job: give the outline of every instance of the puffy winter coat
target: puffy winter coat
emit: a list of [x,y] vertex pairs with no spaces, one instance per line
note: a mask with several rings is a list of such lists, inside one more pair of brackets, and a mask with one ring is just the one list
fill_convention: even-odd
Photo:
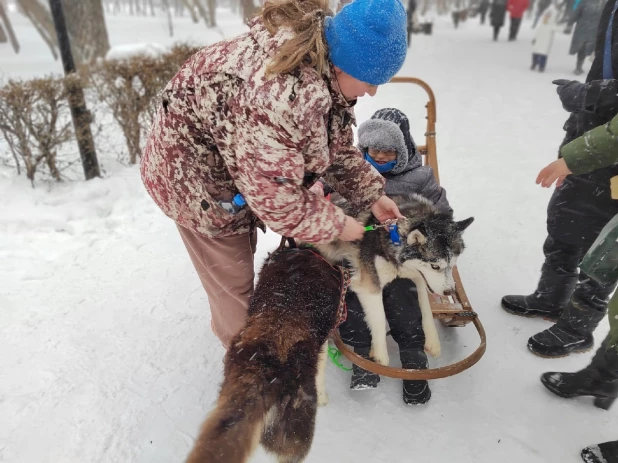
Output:
[[[147,190],[165,214],[182,226],[210,237],[235,235],[247,232],[262,221],[275,232],[311,242],[329,242],[341,233],[345,218],[343,212],[328,201],[313,194],[305,188],[323,173],[334,188],[359,208],[368,209],[383,193],[384,180],[364,159],[353,143],[352,125],[355,121],[353,109],[340,92],[332,68],[322,77],[314,68],[302,67],[292,74],[266,75],[266,68],[282,43],[290,37],[290,32],[282,28],[273,38],[260,19],[250,23],[250,31],[236,38],[206,47],[188,60],[163,91],[162,104],[155,119],[141,162],[142,179]],[[238,192],[243,194],[249,205],[233,216],[218,205],[219,200],[229,200]]]
[[507,0],[494,0],[491,6],[490,14],[491,24],[492,27],[501,27],[505,24],[505,20],[507,5]]
[[549,55],[553,42],[556,31],[564,29],[558,23],[560,16],[560,12],[555,5],[550,4],[541,15],[539,23],[537,27],[533,44],[533,48],[532,52],[543,55]]
[[507,6],[507,10],[509,11],[511,18],[515,18],[518,19],[522,18],[524,13],[527,9],[529,5],[529,0],[509,0]]
[[605,5],[605,0],[582,0],[572,14],[569,20],[569,27],[576,23],[575,31],[574,31],[570,49],[570,54],[577,54],[583,47],[586,55],[592,54],[595,47],[595,42],[597,35],[597,31],[601,18],[603,9]]
[[[569,244],[586,246],[590,246],[600,231],[613,216],[618,213],[618,201],[612,199],[610,192],[610,179],[618,174],[618,166],[611,166],[585,174],[567,177],[561,187],[556,189],[549,204],[547,225],[549,234],[556,239]],[[618,113],[618,104],[610,98],[605,98],[592,106],[592,110],[573,112],[564,125],[565,135],[562,145],[569,143],[594,128],[607,123]],[[598,28],[595,57],[586,80],[593,87],[593,81],[602,81],[603,54],[606,33],[613,8],[617,0],[610,0],[606,5]],[[613,22],[612,38],[613,50],[612,54],[614,75],[618,77],[618,19]],[[585,3],[580,3],[579,8]]]

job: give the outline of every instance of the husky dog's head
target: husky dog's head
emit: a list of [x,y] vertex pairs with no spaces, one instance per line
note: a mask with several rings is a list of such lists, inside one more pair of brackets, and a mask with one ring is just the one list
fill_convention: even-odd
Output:
[[473,221],[473,217],[458,222],[454,221],[451,214],[439,212],[434,205],[422,196],[414,195],[407,198],[398,198],[397,202],[401,212],[408,220],[398,225],[401,241],[401,248],[397,254],[399,265],[419,272],[425,280],[430,291],[440,295],[449,295],[455,290],[455,284],[452,273],[452,269],[456,264],[458,256],[463,252],[464,248],[462,233]]

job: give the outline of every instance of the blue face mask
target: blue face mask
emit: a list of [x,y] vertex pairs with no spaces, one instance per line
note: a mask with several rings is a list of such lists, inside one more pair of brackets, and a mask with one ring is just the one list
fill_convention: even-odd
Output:
[[366,150],[364,156],[365,160],[369,162],[379,173],[386,173],[390,171],[396,166],[397,160],[394,160],[384,164],[379,164],[373,160]]

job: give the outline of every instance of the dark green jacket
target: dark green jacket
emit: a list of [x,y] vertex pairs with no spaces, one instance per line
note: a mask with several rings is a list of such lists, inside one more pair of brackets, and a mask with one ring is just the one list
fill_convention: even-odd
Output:
[[611,121],[606,124],[595,128],[587,132],[582,136],[562,147],[561,153],[569,168],[575,175],[579,175],[591,172],[598,169],[611,166],[618,163],[618,116],[615,116]]
[[[561,150],[562,156],[570,170],[576,175],[587,173],[602,168],[611,166],[618,163],[618,116],[616,116],[606,124],[593,129],[566,145]],[[609,345],[618,348],[618,290],[612,297],[608,306],[610,329],[610,341]]]

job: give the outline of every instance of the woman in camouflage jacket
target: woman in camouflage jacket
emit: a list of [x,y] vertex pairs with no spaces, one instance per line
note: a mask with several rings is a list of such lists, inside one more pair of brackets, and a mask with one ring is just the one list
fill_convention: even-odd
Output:
[[[163,212],[176,223],[209,298],[213,329],[226,347],[244,323],[249,298],[253,290],[253,258],[256,242],[256,227],[269,227],[276,233],[320,244],[334,239],[353,240],[361,238],[364,227],[328,201],[309,192],[307,188],[322,174],[336,190],[360,208],[370,209],[380,221],[401,216],[395,204],[383,194],[384,181],[353,145],[354,104],[359,96],[376,94],[377,86],[388,82],[404,63],[406,52],[406,14],[399,0],[355,0],[334,17],[329,16],[327,0],[274,0],[266,2],[260,16],[251,22],[249,33],[205,48],[188,60],[163,91],[162,102],[142,157],[141,172],[146,189]],[[221,206],[241,193],[248,205],[231,212]]]

